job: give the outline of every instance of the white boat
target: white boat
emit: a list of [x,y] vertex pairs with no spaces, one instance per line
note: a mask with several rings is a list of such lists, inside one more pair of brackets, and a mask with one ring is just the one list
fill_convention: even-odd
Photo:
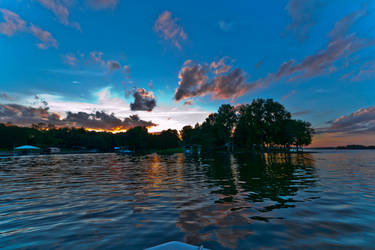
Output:
[[196,246],[188,244],[181,242],[176,241],[172,241],[170,242],[164,243],[160,245],[155,246],[150,248],[144,249],[147,250],[210,250],[202,247],[204,246]]

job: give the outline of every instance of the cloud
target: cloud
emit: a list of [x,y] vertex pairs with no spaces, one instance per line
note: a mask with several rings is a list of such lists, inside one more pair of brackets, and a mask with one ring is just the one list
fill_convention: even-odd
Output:
[[262,60],[260,61],[254,65],[254,67],[256,70],[260,68],[264,62]]
[[137,115],[133,115],[122,120],[118,118],[113,114],[107,114],[102,111],[93,113],[78,112],[78,113],[67,112],[67,117],[62,121],[70,126],[77,127],[82,127],[94,129],[100,129],[109,131],[114,129],[121,130],[126,130],[134,127],[141,126],[146,127],[157,126],[154,123],[141,120]]
[[339,39],[347,34],[350,28],[354,23],[358,19],[367,15],[367,6],[364,6],[364,7],[346,16],[337,22],[336,23],[333,29],[330,31],[329,36],[331,40],[335,40]]
[[118,3],[118,0],[87,0],[87,2],[93,9],[98,10],[111,8],[115,8]]
[[4,21],[0,23],[0,33],[5,34],[3,35],[11,36],[15,34],[16,32],[21,31],[25,31],[26,29],[26,22],[17,14],[11,11],[4,9],[0,9],[0,13],[2,13]]
[[222,20],[218,22],[219,27],[222,31],[227,32],[229,32],[232,28],[233,24],[229,22],[223,21]]
[[14,104],[0,104],[0,123],[10,123],[22,126],[30,126],[33,124],[44,123],[48,122],[49,123],[55,123],[60,122],[59,117],[57,114],[49,112],[48,108],[44,108],[40,107],[39,108],[27,107],[22,105]]
[[125,72],[129,74],[130,72],[130,67],[128,65],[124,65],[123,68]]
[[51,34],[51,33],[40,28],[39,27],[32,24],[31,23],[30,29],[31,33],[41,41],[42,42],[37,44],[38,48],[42,49],[46,49],[50,47],[54,47],[57,48],[58,46],[58,44],[56,40]]
[[[98,92],[92,94],[95,95],[89,98],[93,102],[75,101],[67,96],[60,96],[42,93],[38,94],[38,96],[48,102],[49,112],[59,114],[61,120],[65,119],[67,110],[73,113],[85,112],[83,113],[94,114],[98,111],[101,112],[103,111],[107,114],[114,113],[117,118],[124,120],[131,115],[136,114],[144,121],[151,121],[158,125],[149,129],[150,132],[158,132],[170,128],[180,130],[186,125],[192,125],[203,122],[210,113],[215,112],[211,108],[209,111],[198,106],[190,106],[171,104],[165,105],[161,104],[156,106],[151,112],[137,111],[130,111],[129,102],[126,102],[124,98],[117,97],[122,94],[120,93],[113,92],[111,88],[107,87]],[[14,93],[17,97],[17,101],[20,103],[31,105],[35,107],[40,104],[40,102],[36,103],[34,95],[32,97]]]
[[177,18],[172,18],[172,14],[168,11],[164,11],[157,19],[154,25],[154,30],[165,40],[169,40],[175,46],[180,49],[181,49],[181,41],[187,39],[187,35],[184,31],[182,27],[178,23],[177,24],[178,20]]
[[134,111],[152,111],[156,105],[156,101],[155,97],[151,91],[149,92],[148,92],[143,88],[138,88],[133,94],[134,99],[134,103],[131,103],[130,106],[131,110]]
[[32,104],[36,105],[40,104],[44,107],[48,109],[46,110],[50,109],[48,107],[48,103],[44,98],[39,96],[40,95],[35,95],[34,98],[34,103]]
[[105,61],[102,58],[104,53],[100,51],[91,51],[89,55],[92,61],[99,64],[104,65],[105,65]]
[[367,62],[361,66],[358,73],[354,75],[350,78],[351,81],[356,82],[369,79],[373,79],[375,76],[375,60],[374,60]]
[[27,22],[22,19],[19,15],[15,13],[5,9],[0,9],[0,11],[3,15],[4,22],[0,23],[0,33],[10,36],[14,35],[17,31],[23,32],[27,32],[31,33],[34,37],[38,38],[41,42],[37,43],[37,47],[41,49],[46,49],[50,47],[58,48],[58,44],[55,38],[51,34],[50,32],[46,31],[35,25],[31,24],[27,27]]
[[148,87],[151,89],[155,88],[154,87],[153,81],[152,80],[148,82]]
[[294,91],[293,89],[291,92],[284,96],[282,98],[283,101],[287,100],[287,99],[296,93],[295,89]]
[[[362,9],[351,14],[345,17],[336,23],[334,27],[329,34],[330,40],[326,48],[313,55],[305,57],[300,63],[296,63],[294,59],[284,62],[280,67],[276,75],[277,79],[284,76],[289,76],[295,73],[300,73],[300,77],[312,77],[329,71],[334,67],[334,63],[344,56],[348,56],[353,53],[361,49],[365,48],[374,44],[373,40],[362,39],[357,37],[355,33],[347,34],[350,27],[358,18],[365,15],[366,11]],[[299,78],[294,78],[294,80]]]
[[289,0],[289,1],[285,9],[286,9],[289,15],[292,19],[292,23],[287,26],[287,30],[291,30],[295,33],[296,38],[302,41],[305,40],[310,29],[315,25],[316,21],[316,11],[320,9],[322,5],[320,0]]
[[328,121],[329,127],[317,129],[317,133],[332,133],[355,134],[360,134],[375,133],[375,105],[374,107],[362,108],[348,115],[342,116],[333,121]]
[[178,88],[176,89],[174,98],[178,101],[182,99],[186,99],[187,98],[201,95],[199,90],[200,86],[203,86],[207,84],[208,77],[207,74],[207,68],[198,64],[194,65],[184,65],[179,74],[180,79]]
[[228,58],[226,57],[222,57],[218,62],[214,61],[210,64],[210,68],[213,69],[214,69],[214,73],[217,75],[224,73],[226,73],[231,70],[232,66],[227,64],[226,63],[226,62]]
[[70,26],[80,31],[80,27],[79,23],[75,22],[71,22],[69,19],[70,11],[69,12],[67,1],[51,0],[35,0],[37,1],[44,7],[49,10],[58,18],[61,23],[67,26]]
[[184,65],[179,74],[180,79],[178,88],[176,89],[174,98],[177,101],[188,98],[198,96],[203,96],[211,93],[213,99],[226,99],[231,98],[233,100],[243,95],[248,91],[250,87],[246,82],[245,73],[239,68],[231,70],[220,60],[217,64],[216,62],[210,64],[210,68],[206,65],[194,64],[190,61]]
[[321,51],[314,55],[306,57],[302,62],[296,64],[293,59],[289,61],[282,64],[277,73],[276,76],[277,79],[284,76],[289,76],[295,73],[299,73],[299,77],[290,80],[295,80],[299,78],[309,77],[313,77],[329,71],[330,67],[338,60],[344,56],[347,56],[361,49],[370,45],[371,44],[367,41],[359,39],[353,35],[351,35],[346,37],[331,41],[326,49]]
[[[69,0],[35,0],[38,2],[45,8],[52,12],[56,16],[60,23],[64,25],[72,27],[78,30],[81,30],[80,23],[70,20],[71,9],[78,3],[82,3],[85,1]],[[119,0],[86,0],[86,5],[91,8],[95,10],[99,10],[111,8],[115,8]]]
[[192,105],[193,103],[193,101],[192,100],[188,100],[184,102],[184,105]]
[[79,112],[75,113],[68,111],[65,118],[61,118],[57,113],[50,112],[47,108],[38,107],[40,108],[29,107],[17,104],[10,104],[4,105],[0,104],[0,123],[9,123],[21,126],[30,126],[33,124],[38,124],[42,123],[46,125],[51,124],[57,127],[81,127],[93,129],[107,130],[108,131],[116,129],[117,130],[124,130],[139,126],[143,126],[147,127],[156,126],[153,122],[141,120],[137,115],[130,116],[122,120],[113,114],[108,114],[103,111],[98,111],[94,113]]
[[119,70],[121,67],[120,63],[116,61],[111,61],[111,60],[107,62],[108,69],[111,71],[115,70]]
[[71,66],[75,66],[76,65],[78,61],[77,57],[73,54],[72,53],[68,53],[68,54],[62,56],[63,60],[64,63]]
[[13,97],[5,93],[0,93],[0,100],[12,101],[15,99]]
[[127,65],[121,66],[121,65],[118,61],[114,60],[107,60],[107,61],[103,59],[104,53],[100,51],[93,51],[89,53],[89,57],[91,61],[104,67],[104,66],[108,68],[109,71],[122,70],[125,74],[129,74],[130,72],[130,67]]
[[304,78],[310,78],[325,74],[329,74],[337,70],[335,63],[344,57],[348,57],[354,53],[375,44],[375,40],[371,40],[358,37],[356,33],[347,34],[351,25],[357,20],[367,14],[365,8],[364,8],[345,17],[337,22],[329,34],[329,40],[327,46],[313,55],[307,56],[299,62],[293,59],[283,62],[275,73],[270,73],[265,77],[261,78],[250,84],[249,90],[253,90],[266,87],[270,84],[279,80],[286,77],[288,81],[295,81]]

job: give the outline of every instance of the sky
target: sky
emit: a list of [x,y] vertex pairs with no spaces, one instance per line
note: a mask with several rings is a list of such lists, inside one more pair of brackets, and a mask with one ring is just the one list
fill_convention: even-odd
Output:
[[272,98],[284,105],[294,118],[309,121],[316,131],[311,147],[354,144],[375,145],[375,1],[329,0],[202,1],[195,0],[185,1],[79,0],[0,0],[0,123],[10,123],[26,126],[39,122],[50,123],[59,126],[81,126],[98,130],[119,130],[145,124],[151,132],[170,128],[176,129],[202,122],[211,113],[216,111],[221,104],[228,103],[234,105],[248,103],[257,98]]

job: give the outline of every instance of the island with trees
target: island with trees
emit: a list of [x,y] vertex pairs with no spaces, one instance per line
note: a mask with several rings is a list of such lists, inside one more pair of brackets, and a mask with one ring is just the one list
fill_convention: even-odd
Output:
[[4,150],[11,150],[18,145],[34,145],[41,148],[56,147],[68,150],[94,150],[98,152],[112,152],[115,147],[126,148],[133,152],[150,152],[154,151],[165,152],[181,152],[183,147],[194,148],[198,147],[210,151],[218,150],[235,151],[277,151],[290,152],[291,148],[300,151],[302,147],[311,143],[313,131],[311,124],[305,121],[292,119],[291,115],[281,104],[270,99],[256,99],[252,103],[234,106],[227,104],[221,105],[216,113],[210,114],[203,123],[193,126],[186,126],[180,131],[170,129],[155,133],[149,133],[146,127],[134,127],[125,132],[117,133],[88,131],[84,128],[57,128],[50,126],[46,129],[40,129],[36,126],[30,127],[23,127],[7,124],[0,124],[0,148]]
[[182,139],[185,145],[201,145],[206,148],[216,149],[243,150],[272,151],[284,151],[289,152],[293,146],[297,151],[310,144],[312,139],[313,130],[310,123],[300,120],[295,120],[291,118],[290,112],[286,111],[283,105],[270,99],[256,99],[250,104],[241,105],[234,107],[228,104],[221,105],[217,113],[210,114],[202,124],[196,124],[194,128],[191,126],[185,126],[181,132]]

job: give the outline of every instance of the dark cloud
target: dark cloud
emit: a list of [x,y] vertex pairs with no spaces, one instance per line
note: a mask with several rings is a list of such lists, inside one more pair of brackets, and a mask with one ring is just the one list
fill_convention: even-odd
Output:
[[193,103],[193,101],[192,100],[188,100],[184,102],[184,105],[192,105]]
[[107,63],[109,70],[119,70],[121,67],[120,63],[116,61],[108,61]]
[[230,70],[227,65],[220,60],[218,63],[211,63],[209,68],[207,65],[193,64],[189,61],[185,63],[179,74],[180,81],[174,97],[177,101],[191,97],[207,95],[208,94],[212,94],[213,99],[226,99],[230,98],[235,99],[248,91],[250,87],[246,82],[245,73],[240,69],[236,69]]
[[218,76],[213,79],[210,84],[206,85],[206,88],[202,88],[202,90],[210,91],[210,92],[214,93],[213,98],[216,99],[225,99],[232,98],[233,100],[245,94],[249,90],[249,86],[246,82],[245,74],[242,70],[237,68],[229,72],[225,75]]
[[107,114],[101,110],[101,112],[91,113],[91,114],[83,112],[74,113],[70,112],[67,112],[67,117],[62,121],[70,126],[77,127],[82,127],[94,129],[112,130],[117,129],[119,130],[128,129],[139,126],[148,127],[155,126],[156,124],[149,122],[141,120],[137,115],[133,115],[129,117],[122,120],[118,118],[113,114]]
[[288,5],[287,3],[286,9],[289,15],[292,19],[292,23],[288,25],[287,29],[293,31],[297,39],[303,41],[307,38],[307,35],[309,31],[315,24],[317,20],[316,13],[322,6],[322,2],[319,0],[289,0]]
[[109,71],[122,70],[123,70],[124,73],[129,74],[130,74],[130,67],[127,65],[122,66],[118,61],[114,60],[107,60],[107,61],[103,59],[104,53],[100,51],[91,51],[89,54],[89,58],[93,63],[98,64],[104,67],[108,68]]
[[131,103],[130,106],[131,110],[134,111],[152,111],[153,109],[156,105],[156,101],[155,97],[151,91],[149,92],[148,92],[143,88],[138,88],[133,94],[134,99],[134,103]]
[[199,87],[202,86],[206,85],[207,83],[208,78],[207,73],[208,72],[207,67],[197,64],[195,65],[190,65],[192,66],[187,65],[182,68],[179,74],[180,81],[175,93],[175,99],[178,101],[185,98],[191,97],[198,96],[202,94],[199,90]]
[[31,126],[32,124],[45,123],[60,124],[61,122],[59,115],[49,112],[48,108],[44,108],[40,107],[39,108],[27,107],[22,105],[14,104],[0,104],[0,123],[10,123],[23,126]]
[[141,120],[137,115],[133,115],[122,120],[113,114],[106,114],[104,111],[92,113],[80,112],[77,113],[67,112],[66,117],[62,119],[58,114],[51,112],[46,108],[38,107],[40,108],[28,107],[16,104],[9,104],[5,105],[0,105],[0,123],[10,123],[21,126],[30,126],[33,124],[38,124],[42,123],[46,124],[52,124],[58,127],[81,127],[93,129],[110,130],[118,129],[117,130],[129,129],[138,126],[150,127],[157,125],[149,121]]
[[334,133],[357,134],[362,134],[371,133],[375,132],[375,107],[371,107],[367,108],[362,108],[351,114],[342,116],[333,121],[328,121],[329,127],[317,129],[317,133]]

